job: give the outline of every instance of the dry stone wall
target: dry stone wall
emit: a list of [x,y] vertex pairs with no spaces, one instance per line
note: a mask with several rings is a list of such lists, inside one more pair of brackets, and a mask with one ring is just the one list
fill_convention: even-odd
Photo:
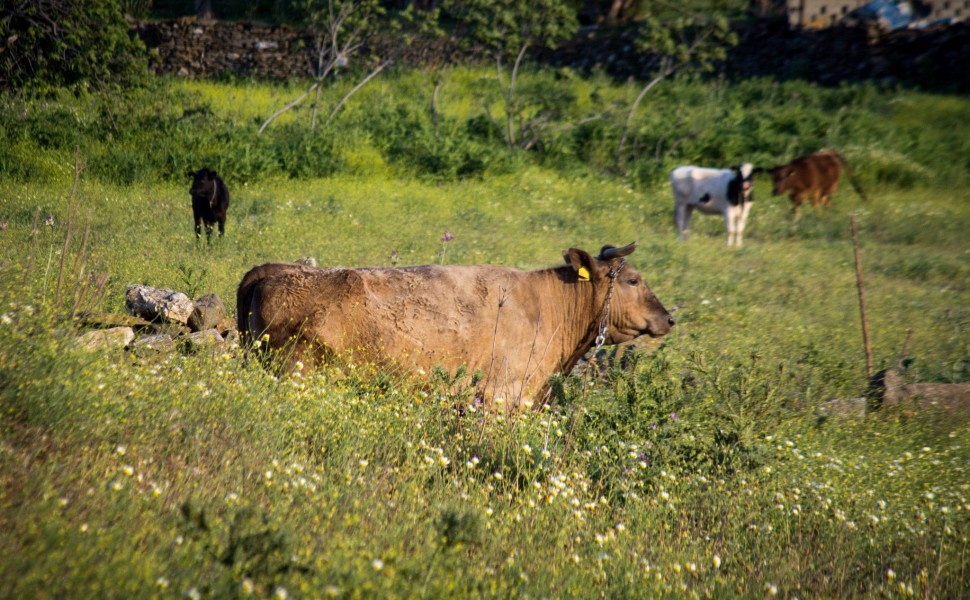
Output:
[[153,52],[151,67],[157,73],[168,73],[193,78],[203,78],[229,75],[269,80],[285,80],[296,77],[310,77],[314,75],[315,56],[312,37],[285,25],[273,26],[245,23],[228,23],[209,21],[180,20],[171,22],[138,23],[134,28],[136,33]]
[[[873,79],[960,91],[970,91],[970,23],[960,23],[947,27],[881,32],[873,28],[837,26],[819,30],[790,29],[784,19],[761,19],[738,29],[740,40],[720,69],[728,77],[772,76],[780,79],[797,78],[830,85],[843,81]],[[280,80],[313,76],[315,61],[312,37],[301,31],[284,25],[274,26],[245,23],[180,21],[134,24],[134,31],[153,52],[152,68],[157,72],[196,78],[218,77],[227,75],[268,80]],[[630,28],[617,31],[587,29],[557,50],[538,53],[535,58],[551,66],[572,68],[585,73],[596,68],[620,79],[648,77],[656,65],[652,57],[636,50],[636,29]],[[415,67],[484,59],[482,51],[459,51],[455,40],[417,41],[398,57],[398,63]],[[392,51],[388,41],[371,40],[360,57],[370,62]]]

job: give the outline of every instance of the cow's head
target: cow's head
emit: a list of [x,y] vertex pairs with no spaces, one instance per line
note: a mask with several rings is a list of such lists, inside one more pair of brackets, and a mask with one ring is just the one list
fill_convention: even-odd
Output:
[[607,245],[603,247],[599,256],[594,257],[584,250],[571,248],[563,253],[566,261],[575,272],[579,283],[587,279],[594,291],[594,318],[597,325],[601,322],[606,301],[609,296],[608,326],[605,344],[616,344],[628,341],[645,334],[655,338],[668,334],[675,323],[673,318],[656,297],[637,271],[622,259],[636,249],[636,241],[621,248]]
[[763,169],[753,167],[752,163],[744,163],[732,169],[735,171],[735,177],[728,183],[727,198],[732,205],[738,205],[753,201],[753,177]]
[[788,184],[789,180],[795,173],[795,167],[791,164],[776,166],[770,169],[773,184],[772,195],[777,196],[783,194],[788,191]]
[[189,192],[194,197],[205,198],[209,200],[210,209],[215,207],[218,176],[215,171],[208,168],[203,168],[196,171],[188,171],[187,175],[193,179]]

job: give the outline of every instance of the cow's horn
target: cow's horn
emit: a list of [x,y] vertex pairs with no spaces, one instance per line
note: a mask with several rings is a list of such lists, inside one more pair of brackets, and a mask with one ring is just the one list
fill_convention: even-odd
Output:
[[609,247],[605,247],[602,249],[600,258],[603,260],[608,260],[616,258],[624,257],[632,253],[637,248],[637,242],[635,241],[627,245],[620,248]]

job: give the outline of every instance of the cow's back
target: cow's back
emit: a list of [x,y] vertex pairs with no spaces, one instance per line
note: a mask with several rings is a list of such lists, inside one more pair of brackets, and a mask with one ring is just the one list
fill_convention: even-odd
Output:
[[495,266],[431,266],[360,269],[353,270],[357,288],[342,300],[353,304],[343,311],[336,311],[322,319],[315,319],[316,335],[326,338],[330,346],[339,351],[362,352],[377,360],[410,356],[416,364],[430,365],[439,364],[454,367],[467,362],[472,368],[481,367],[485,357],[492,351],[490,341],[499,311],[516,312],[526,306],[535,307],[534,298],[523,298],[531,288],[516,285],[523,276],[522,272]]
[[701,196],[706,193],[715,193],[715,186],[724,181],[724,170],[692,166],[680,166],[671,171],[670,182],[676,198],[686,201]]
[[395,268],[318,268],[289,264],[270,264],[254,268],[244,276],[238,292],[238,322],[241,333],[247,332],[249,341],[267,335],[270,347],[282,347],[291,344],[313,347],[327,354],[351,353],[378,362],[414,358],[408,362],[454,366],[465,363],[479,367],[492,349],[489,338],[493,331],[499,309],[510,313],[536,307],[536,297],[521,298],[528,288],[515,285],[524,273],[516,270],[493,266],[426,266]]
[[815,182],[819,190],[826,194],[831,192],[838,183],[841,175],[842,167],[837,155],[829,152],[820,152],[806,157],[807,162],[814,175]]
[[826,196],[834,192],[841,176],[842,166],[836,154],[829,152],[820,152],[796,158],[789,165],[793,171],[786,179],[781,191],[796,195],[808,197],[819,195]]

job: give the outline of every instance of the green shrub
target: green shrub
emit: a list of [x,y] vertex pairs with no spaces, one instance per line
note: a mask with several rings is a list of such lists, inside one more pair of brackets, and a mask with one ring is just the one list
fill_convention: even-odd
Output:
[[[570,72],[525,70],[519,75],[522,106],[519,141],[530,140],[529,149],[509,150],[493,96],[476,72],[452,74],[439,99],[437,124],[431,122],[426,74],[415,71],[390,74],[384,87],[363,88],[353,109],[311,131],[303,115],[281,120],[261,135],[255,133],[275,95],[274,86],[250,83],[204,85],[160,80],[157,85],[107,95],[53,91],[46,95],[7,95],[0,107],[4,146],[0,151],[0,174],[24,181],[44,179],[54,155],[61,161],[80,146],[89,160],[89,173],[100,180],[127,183],[152,180],[182,181],[187,170],[207,165],[237,180],[250,181],[281,174],[296,178],[326,177],[339,171],[384,172],[388,165],[402,174],[445,181],[516,171],[532,164],[571,174],[616,174],[616,147],[633,87],[595,75],[585,80]],[[628,176],[642,190],[665,184],[671,169],[683,163],[725,168],[747,160],[765,168],[825,147],[840,150],[864,188],[882,186],[909,189],[945,180],[958,187],[970,179],[970,143],[960,132],[970,110],[963,101],[870,84],[822,88],[802,82],[778,82],[762,79],[727,84],[684,77],[662,83],[647,97],[635,117],[626,146]],[[910,115],[926,113],[928,119],[914,121]],[[335,88],[324,93],[337,96],[343,91]],[[253,102],[235,102],[241,96]]]
[[273,134],[272,148],[280,169],[289,176],[295,178],[316,178],[329,176],[342,168],[342,160],[336,148],[336,139],[332,130],[324,129],[313,131],[301,125],[291,124],[279,127]]
[[[642,447],[635,449],[634,463],[646,463],[647,467],[639,469],[648,480],[663,470],[671,472],[701,471],[714,476],[753,469],[764,463],[765,453],[759,441],[766,433],[765,424],[771,422],[775,428],[783,415],[782,404],[785,376],[779,380],[778,364],[766,367],[755,357],[745,363],[726,365],[695,356],[677,371],[661,351],[649,358],[638,351],[624,357],[625,368],[612,368],[608,374],[608,386],[600,391],[605,401],[591,402],[587,427],[595,439],[642,440]],[[625,468],[622,462],[616,468]]]
[[140,39],[129,34],[128,27],[116,0],[86,0],[43,2],[28,0],[15,0],[6,4],[0,13],[0,38],[5,45],[0,52],[0,83],[14,89],[28,88],[49,91],[61,86],[80,89],[137,86],[146,82],[148,75],[146,50]]
[[499,131],[477,118],[463,124],[455,119],[440,118],[436,128],[425,111],[416,111],[405,105],[399,105],[386,111],[384,118],[371,120],[368,124],[368,131],[371,138],[377,141],[391,164],[398,165],[405,172],[416,175],[448,180],[479,176],[490,170],[501,172],[507,163],[505,156],[508,152],[501,144]]

